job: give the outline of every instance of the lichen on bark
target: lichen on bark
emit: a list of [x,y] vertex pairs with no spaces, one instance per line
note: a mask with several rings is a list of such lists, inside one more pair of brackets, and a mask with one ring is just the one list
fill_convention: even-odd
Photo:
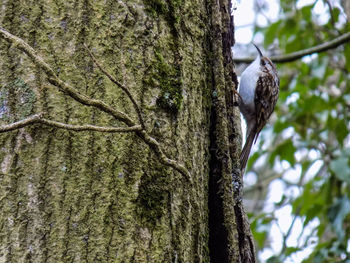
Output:
[[[101,134],[93,132],[78,133],[37,125],[1,135],[0,160],[3,168],[0,177],[1,212],[0,261],[86,262],[166,262],[178,260],[184,262],[208,262],[206,187],[207,189],[208,160],[209,86],[205,72],[208,68],[204,42],[205,34],[202,19],[206,13],[206,3],[202,1],[184,2],[181,6],[177,0],[167,4],[167,15],[151,15],[142,1],[57,1],[28,1],[5,2],[0,18],[4,27],[24,39],[49,63],[56,74],[81,93],[106,102],[129,114],[133,119],[137,119],[137,114],[126,96],[119,90],[97,69],[83,46],[87,44],[98,59],[121,83],[127,85],[138,102],[142,105],[147,131],[159,141],[168,155],[186,164],[195,183],[191,188],[179,173],[160,163],[157,157],[136,134]],[[2,59],[0,63],[1,84],[9,83],[20,76],[36,95],[33,110],[44,111],[50,118],[73,124],[118,125],[122,124],[99,110],[84,106],[58,91],[47,81],[47,77],[28,57],[1,39],[0,50]],[[169,91],[175,99],[176,113],[160,110],[156,100]],[[150,74],[149,67],[155,67],[162,75],[157,81],[164,82],[162,86],[144,84]],[[180,27],[179,12],[184,12],[184,28]],[[1,124],[7,123],[5,119],[1,119]],[[14,103],[15,110],[20,108]]]

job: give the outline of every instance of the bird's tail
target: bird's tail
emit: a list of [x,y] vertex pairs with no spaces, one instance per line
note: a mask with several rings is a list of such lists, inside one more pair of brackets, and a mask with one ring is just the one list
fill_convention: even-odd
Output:
[[242,175],[244,171],[248,160],[251,149],[255,139],[256,135],[255,129],[252,129],[249,133],[248,137],[247,138],[244,146],[241,153],[240,158],[240,160]]

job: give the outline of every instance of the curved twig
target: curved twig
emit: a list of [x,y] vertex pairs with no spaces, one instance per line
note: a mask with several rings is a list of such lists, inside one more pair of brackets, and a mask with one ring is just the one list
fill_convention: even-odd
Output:
[[91,51],[89,49],[85,43],[84,46],[85,47],[94,63],[110,80],[112,82],[125,92],[129,98],[133,105],[137,113],[139,121],[143,129],[145,128],[144,122],[142,116],[141,110],[138,105],[136,101],[132,95],[128,88],[123,85],[106,70],[105,70],[95,57]]
[[0,133],[8,132],[11,131],[19,129],[35,123],[37,123],[40,118],[41,118],[42,114],[35,114],[23,120],[18,121],[10,124],[0,126]]
[[90,98],[87,96],[79,93],[79,91],[69,85],[60,79],[55,73],[52,69],[41,57],[37,55],[37,52],[22,39],[13,35],[4,29],[0,27],[0,31],[1,35],[12,42],[17,48],[21,50],[29,56],[35,64],[43,70],[46,74],[50,83],[59,88],[59,90],[68,95],[77,101],[87,106],[92,106],[98,108],[103,111],[111,115],[117,119],[125,123],[129,126],[135,126],[135,123],[124,113],[118,110],[113,108],[102,101],[95,99]]
[[68,124],[47,119],[43,118],[43,114],[39,113],[41,114],[36,114],[28,117],[28,118],[9,124],[0,126],[0,133],[8,132],[22,128],[31,125],[40,123],[46,125],[57,128],[75,131],[95,131],[109,133],[132,132],[139,131],[142,129],[140,125],[129,127],[109,127],[90,125],[76,125]]
[[[335,48],[345,43],[350,41],[350,32],[348,32],[332,40],[316,46],[284,55],[278,56],[274,56],[270,58],[273,62],[280,63],[282,63],[294,61],[299,59],[307,55],[310,55],[314,53],[320,53],[325,51],[331,49]],[[254,58],[256,57],[248,57],[244,58],[234,58],[234,62],[239,63],[249,63],[256,59]]]

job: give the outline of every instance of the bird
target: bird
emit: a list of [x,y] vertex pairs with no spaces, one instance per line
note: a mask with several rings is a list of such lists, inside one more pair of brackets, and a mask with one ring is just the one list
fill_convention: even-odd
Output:
[[240,166],[242,173],[244,172],[252,146],[256,141],[261,131],[268,121],[275,107],[279,94],[279,87],[280,83],[277,71],[275,66],[269,58],[263,55],[260,49],[253,43],[258,52],[257,58],[245,69],[241,75],[239,87],[238,106],[247,124],[246,141],[244,146],[240,155]]

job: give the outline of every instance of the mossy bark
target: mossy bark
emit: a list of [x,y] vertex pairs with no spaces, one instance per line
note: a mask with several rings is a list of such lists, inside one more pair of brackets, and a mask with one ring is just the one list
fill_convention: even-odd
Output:
[[[232,30],[228,1],[180,0],[163,1],[153,0],[102,1],[80,0],[61,1],[43,0],[2,1],[1,25],[30,44],[50,65],[58,76],[82,93],[110,104],[137,120],[137,114],[127,96],[97,69],[84,47],[85,43],[105,68],[132,92],[141,108],[147,132],[158,141],[167,155],[185,166],[190,172],[193,184],[189,185],[187,180],[179,173],[161,163],[157,155],[140,137],[133,133],[102,134],[97,132],[75,132],[48,127],[38,124],[0,135],[0,262],[211,262],[216,262],[209,239],[210,231],[208,201],[216,197],[222,204],[223,224],[227,233],[224,244],[228,262],[240,262],[242,255],[240,240],[247,229],[237,230],[241,225],[237,220],[240,192],[232,185],[232,177],[237,163],[240,146],[239,111],[233,107],[232,92],[236,84],[232,66],[230,48],[233,43],[232,35],[227,36]],[[84,106],[65,95],[49,84],[44,73],[24,54],[2,38],[0,44],[0,125],[17,121],[37,112],[43,112],[53,120],[74,124],[91,124],[103,126],[124,126],[121,122],[95,108]],[[209,176],[215,183],[220,182],[221,191],[209,197]],[[225,163],[224,172],[216,173],[214,160]],[[223,160],[217,153],[227,154]],[[241,183],[239,172],[235,180]]]

